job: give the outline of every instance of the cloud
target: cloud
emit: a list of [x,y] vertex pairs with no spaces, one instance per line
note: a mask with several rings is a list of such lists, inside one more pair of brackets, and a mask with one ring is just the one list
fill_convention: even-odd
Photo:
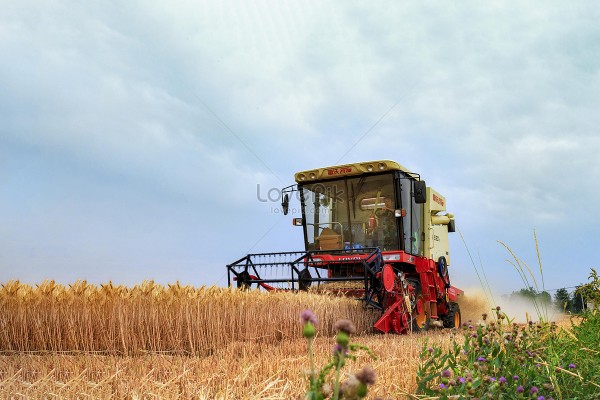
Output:
[[[256,199],[257,183],[266,190],[292,183],[294,171],[320,166],[371,159],[393,159],[419,173],[445,195],[469,241],[495,266],[504,261],[495,239],[526,242],[534,225],[548,245],[549,271],[558,275],[564,263],[586,264],[585,259],[567,260],[580,248],[592,248],[599,229],[589,222],[589,203],[598,196],[599,103],[600,73],[598,9],[585,3],[569,8],[557,3],[436,4],[335,2],[323,3],[244,2],[88,4],[65,1],[49,3],[12,3],[4,5],[0,23],[0,119],[0,139],[5,149],[0,177],[15,192],[1,201],[4,216],[18,215],[22,223],[4,230],[5,243],[31,243],[30,236],[40,243],[55,234],[51,245],[36,244],[39,269],[46,262],[59,266],[62,260],[53,249],[75,253],[70,243],[78,243],[77,262],[95,266],[94,257],[114,260],[114,266],[131,263],[147,249],[151,273],[169,275],[158,267],[166,260],[176,260],[171,269],[183,275],[197,268],[207,280],[213,279],[214,264],[223,264],[248,248],[269,250],[303,246],[300,235],[275,213],[274,202],[262,203]],[[15,244],[4,264],[22,266],[30,261],[26,248]],[[468,274],[469,261],[458,240],[453,259]],[[64,266],[64,276],[77,277],[78,269]],[[130,273],[131,279],[145,275],[142,267]],[[29,183],[23,191],[16,181]],[[580,266],[580,279],[588,275]]]

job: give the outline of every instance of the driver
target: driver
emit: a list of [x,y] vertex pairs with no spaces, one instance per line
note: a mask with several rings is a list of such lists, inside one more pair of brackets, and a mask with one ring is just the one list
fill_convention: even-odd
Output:
[[387,197],[385,197],[384,200],[384,206],[382,209],[382,210],[387,211],[394,212],[394,209],[392,203],[392,199]]
[[384,197],[384,207],[380,208],[375,211],[375,215],[377,219],[378,230],[383,234],[383,245],[384,249],[389,250],[396,248],[397,236],[397,227],[396,223],[395,210],[392,203],[392,199],[389,197]]
[[395,211],[394,206],[391,198],[385,198],[385,208],[381,211],[384,213],[384,217],[382,219],[382,226],[384,234],[384,248],[390,250],[396,248],[398,239],[397,236],[397,219],[395,216]]

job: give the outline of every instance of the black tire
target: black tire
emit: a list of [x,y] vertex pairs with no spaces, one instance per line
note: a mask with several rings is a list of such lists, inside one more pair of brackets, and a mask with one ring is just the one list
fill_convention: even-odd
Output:
[[454,302],[449,302],[449,311],[446,315],[442,317],[442,320],[444,328],[459,328],[462,322],[461,314],[459,305]]
[[248,271],[243,271],[238,274],[237,279],[237,286],[238,288],[243,290],[250,289],[252,279]]
[[[430,313],[430,306],[429,302],[425,302],[424,299],[425,296],[423,295],[420,281],[417,279],[408,279],[408,281],[415,290],[415,306],[412,312],[412,328],[413,332],[423,332],[428,330],[430,326],[431,322]],[[420,300],[422,307],[422,312],[418,314],[417,308],[417,304]]]
[[306,291],[308,290],[312,283],[312,277],[307,267],[306,269],[301,270],[298,276],[298,282],[299,290]]

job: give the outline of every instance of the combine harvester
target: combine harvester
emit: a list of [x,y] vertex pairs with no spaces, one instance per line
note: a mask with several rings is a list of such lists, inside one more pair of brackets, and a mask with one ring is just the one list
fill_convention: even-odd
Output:
[[455,232],[454,215],[446,212],[446,202],[443,196],[425,184],[418,174],[410,172],[398,163],[385,160],[321,168],[295,173],[296,184],[282,190],[283,213],[288,215],[290,195],[298,194],[303,218],[293,218],[293,225],[301,226],[304,232],[305,250],[293,252],[250,254],[227,266],[229,287],[235,282],[239,288],[248,288],[255,284],[267,290],[307,290],[311,288],[336,292],[363,300],[366,306],[380,310],[382,314],[374,326],[377,331],[403,334],[415,330],[425,331],[430,327],[458,327],[461,323],[461,315],[456,299],[463,291],[451,285],[448,270],[449,260],[448,232]]

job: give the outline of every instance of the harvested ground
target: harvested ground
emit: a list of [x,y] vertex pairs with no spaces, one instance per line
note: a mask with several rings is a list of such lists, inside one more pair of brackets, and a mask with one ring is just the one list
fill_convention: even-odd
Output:
[[[179,399],[298,399],[306,388],[307,383],[304,373],[309,367],[306,339],[283,340],[278,344],[255,343],[251,341],[232,343],[210,356],[194,357],[153,354],[126,357],[85,354],[16,354],[0,357],[0,398],[58,398],[131,399],[144,398]],[[407,393],[414,393],[416,372],[419,364],[419,354],[426,339],[432,343],[449,344],[448,331],[434,331],[427,334],[399,335],[365,335],[353,338],[354,342],[369,346],[379,358],[374,361],[363,352],[356,362],[349,361],[344,374],[355,372],[368,364],[377,372],[377,381],[368,398],[380,397],[395,399],[408,398]],[[318,337],[314,344],[316,365],[321,367],[326,364],[334,344],[333,337]]]

